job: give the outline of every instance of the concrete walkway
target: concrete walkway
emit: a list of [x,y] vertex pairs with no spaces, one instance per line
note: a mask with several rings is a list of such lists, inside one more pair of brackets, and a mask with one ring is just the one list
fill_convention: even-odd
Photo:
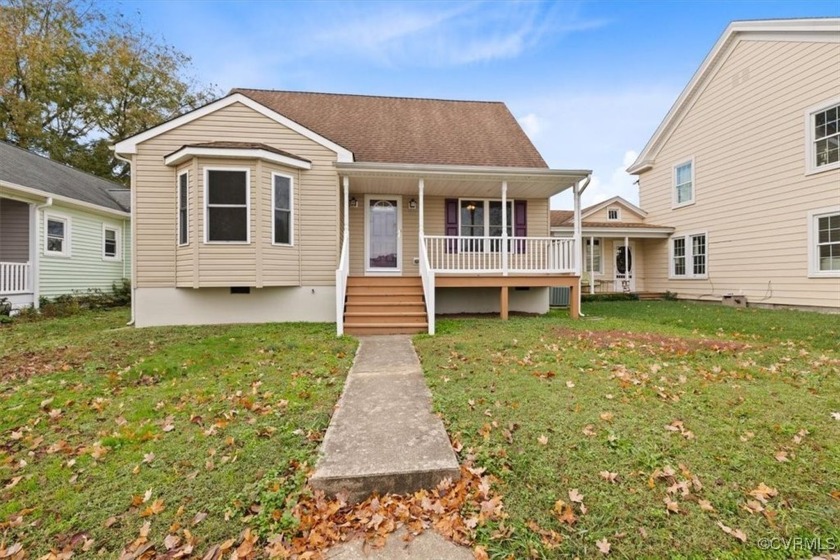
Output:
[[457,480],[460,476],[459,466],[442,423],[431,411],[430,394],[424,380],[418,357],[408,336],[372,336],[360,338],[360,345],[344,389],[323,441],[320,457],[310,483],[312,487],[333,494],[345,492],[351,502],[363,500],[373,492],[403,494],[423,488],[433,488],[443,479],[448,477]]

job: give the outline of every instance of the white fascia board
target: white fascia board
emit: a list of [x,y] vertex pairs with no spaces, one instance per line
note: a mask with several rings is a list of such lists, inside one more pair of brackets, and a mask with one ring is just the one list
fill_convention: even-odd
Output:
[[136,154],[138,144],[212,113],[235,103],[240,103],[336,153],[338,162],[353,162],[353,155],[351,151],[333,142],[311,130],[240,93],[234,93],[216,101],[199,108],[117,143],[114,147],[117,154]]
[[[667,238],[673,233],[674,228],[670,227],[652,228],[595,228],[583,226],[582,231],[582,236],[586,237],[621,238],[625,237],[634,238]],[[572,226],[555,226],[550,228],[550,232],[571,236],[575,233]]]
[[185,147],[163,158],[166,166],[175,166],[193,157],[199,156],[223,158],[250,159],[259,159],[298,169],[307,170],[312,168],[311,162],[301,159],[293,158],[262,149],[245,149],[202,147]]
[[524,177],[558,177],[582,179],[592,174],[592,170],[568,170],[544,168],[506,167],[465,165],[423,164],[383,163],[373,162],[354,162],[350,163],[338,162],[335,167],[343,174],[349,176],[361,176],[368,173],[387,173],[413,175],[419,174],[428,176],[443,175],[492,176]]
[[123,218],[131,218],[130,212],[119,211],[95,204],[75,199],[20,185],[0,180],[0,195],[4,194],[2,189],[8,189],[12,191],[17,191],[25,195],[41,198],[45,201],[50,198],[67,206]]
[[697,95],[703,83],[719,61],[724,59],[723,54],[730,49],[740,40],[756,40],[836,42],[840,31],[840,18],[812,18],[808,19],[740,21],[730,23],[679,96],[635,161],[625,170],[630,174],[636,175],[652,168],[656,156],[662,144],[689,104]]

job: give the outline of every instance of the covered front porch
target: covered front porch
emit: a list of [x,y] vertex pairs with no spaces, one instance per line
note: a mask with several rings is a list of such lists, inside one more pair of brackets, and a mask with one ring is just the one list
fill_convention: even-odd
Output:
[[34,247],[34,205],[10,198],[0,197],[0,298],[7,300],[14,309],[32,305],[34,300],[33,272],[32,267]]
[[[549,229],[549,197],[572,187],[578,200],[590,172],[524,168],[338,163],[342,184],[341,220],[342,248],[336,277],[338,332],[344,332],[344,322],[356,326],[346,314],[351,305],[353,322],[363,319],[386,330],[386,322],[400,313],[397,301],[384,306],[389,286],[381,280],[365,296],[371,300],[375,291],[382,293],[376,311],[360,311],[361,303],[350,299],[360,290],[361,278],[415,277],[422,295],[425,323],[414,322],[433,335],[435,314],[494,310],[505,320],[512,309],[540,313],[548,310],[548,287],[567,286],[578,296],[580,274],[579,239],[551,237]],[[578,316],[578,297],[574,297],[571,315]],[[405,283],[389,287],[393,291],[407,290]],[[347,294],[348,278],[353,278],[351,294]]]

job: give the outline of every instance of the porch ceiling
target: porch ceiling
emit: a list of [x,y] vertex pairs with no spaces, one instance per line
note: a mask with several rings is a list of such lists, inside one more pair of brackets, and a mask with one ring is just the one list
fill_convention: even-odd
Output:
[[350,193],[418,195],[420,178],[424,180],[424,194],[431,196],[501,198],[502,181],[508,181],[508,198],[547,198],[564,191],[591,174],[589,170],[560,170],[541,168],[497,168],[466,166],[376,164],[354,163],[336,163],[340,176],[349,177]]

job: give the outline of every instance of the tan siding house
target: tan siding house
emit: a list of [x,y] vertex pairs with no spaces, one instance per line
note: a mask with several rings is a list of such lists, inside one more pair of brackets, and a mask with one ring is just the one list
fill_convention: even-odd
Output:
[[645,288],[652,291],[672,291],[681,298],[719,300],[728,295],[745,295],[748,304],[840,309],[840,19],[735,22],[729,26],[628,172],[640,176],[640,201],[649,221],[674,227],[669,239],[643,241]]
[[434,316],[441,313],[518,311],[540,313],[548,310],[548,287],[563,285],[579,292],[578,238],[560,239],[549,236],[549,197],[571,187],[579,198],[590,171],[549,169],[503,103],[493,103],[234,89],[229,96],[117,144],[116,152],[132,162],[135,254],[133,308],[136,325],[290,321],[335,321],[339,333],[434,332]]

